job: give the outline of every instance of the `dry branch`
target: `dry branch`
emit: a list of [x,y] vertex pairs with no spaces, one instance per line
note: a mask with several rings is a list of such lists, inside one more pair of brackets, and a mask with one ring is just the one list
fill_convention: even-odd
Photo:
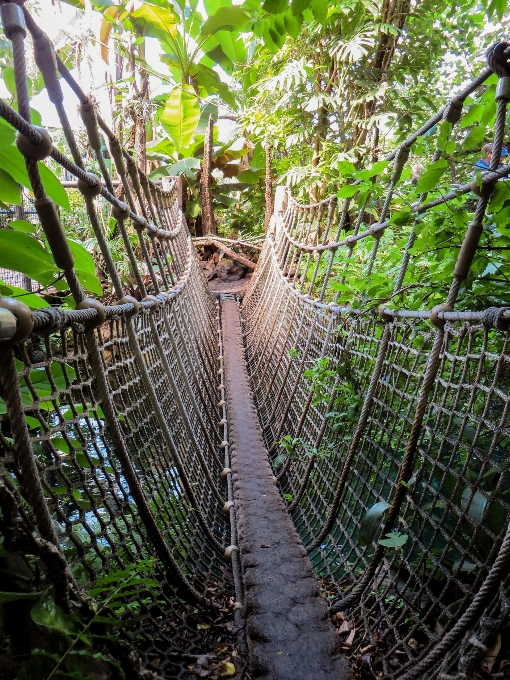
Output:
[[[225,245],[225,244],[213,238],[207,238],[203,237],[198,239],[193,239],[195,245],[213,245],[223,252],[228,257],[251,269],[255,269],[256,263],[236,253]],[[234,243],[238,243],[237,241]]]

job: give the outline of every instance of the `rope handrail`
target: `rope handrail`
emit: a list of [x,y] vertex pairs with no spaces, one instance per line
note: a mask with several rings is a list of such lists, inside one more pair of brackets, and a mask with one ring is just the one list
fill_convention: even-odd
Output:
[[[495,46],[488,51],[489,66],[446,106],[384,159],[395,161],[383,188],[364,186],[365,196],[356,207],[352,197],[341,200],[333,195],[309,206],[295,199],[288,190],[275,209],[254,282],[243,303],[245,350],[254,395],[276,478],[312,560],[332,598],[332,612],[340,612],[356,629],[355,646],[374,645],[373,661],[386,677],[424,678],[449,677],[454,669],[463,672],[471,642],[483,637],[477,617],[484,611],[501,612],[503,605],[493,585],[502,568],[508,569],[507,541],[510,501],[505,480],[510,464],[505,448],[510,442],[510,386],[508,382],[510,312],[507,299],[483,310],[454,309],[475,257],[490,195],[498,182],[510,176],[510,165],[498,167],[510,90],[508,65],[498,66]],[[462,104],[494,71],[498,76],[493,157],[488,171],[481,174],[481,187],[476,179],[434,196],[430,191],[406,202],[406,192],[397,193],[412,144],[444,119],[453,127],[462,117]],[[473,213],[456,247],[457,258],[443,304],[427,306],[427,295],[415,295],[414,307],[406,307],[408,291],[427,285],[415,280],[419,220],[473,192],[477,195],[463,210]],[[387,271],[386,244],[381,238],[392,222],[393,204],[410,209],[388,251],[401,256],[400,268]],[[371,277],[385,278],[394,290],[371,299]],[[471,607],[471,593],[482,587],[483,593]],[[438,146],[431,157],[434,163],[445,154]],[[292,318],[292,325],[285,334],[281,331]],[[363,187],[358,179],[347,186]],[[330,331],[332,319],[336,319],[336,331]],[[504,598],[510,584],[505,576]]]
[[[235,586],[233,592],[224,565],[227,548],[236,537],[236,509],[225,512],[225,504],[232,506],[232,475],[221,476],[230,459],[228,439],[218,402],[217,312],[205,282],[179,202],[177,179],[168,179],[165,190],[151,181],[107,126],[56,55],[48,38],[37,26],[25,6],[2,2],[0,8],[5,34],[12,41],[18,112],[0,100],[0,116],[18,130],[17,147],[23,154],[45,243],[72,293],[74,310],[48,306],[31,312],[19,299],[0,298],[0,312],[14,321],[11,334],[0,343],[0,412],[6,413],[13,442],[0,430],[0,451],[8,453],[0,475],[1,489],[15,478],[23,493],[5,516],[29,511],[32,532],[37,530],[63,564],[67,579],[43,561],[42,587],[51,586],[61,608],[90,621],[90,615],[73,603],[87,603],[86,592],[105,576],[125,572],[131,564],[151,562],[157,586],[147,597],[138,590],[126,594],[126,607],[142,607],[143,617],[118,646],[113,642],[113,657],[127,664],[123,644],[130,640],[146,663],[157,657],[164,666],[179,666],[202,645],[195,625],[186,623],[188,605],[217,616],[221,607],[231,608],[237,627],[242,625],[241,611],[229,602],[242,600],[239,554],[230,555]],[[106,281],[103,292],[110,305],[86,296],[88,281],[76,267],[59,214],[45,190],[37,162],[48,158],[74,176],[99,250]],[[54,146],[46,130],[32,125],[26,80],[25,38],[28,29],[32,36],[36,61],[58,115],[68,147],[64,152]],[[79,145],[67,118],[57,68],[77,95],[87,137],[101,177],[85,170]],[[109,207],[121,240],[121,261],[113,256],[102,220]],[[119,189],[114,193],[114,181],[102,155],[102,134],[107,137]],[[17,551],[15,535],[4,535],[4,548]],[[130,659],[126,672],[129,677],[142,677]],[[185,637],[172,634],[174,621],[180,621]],[[154,610],[164,607],[165,623],[154,619]],[[223,593],[212,601],[209,590],[220,586]],[[4,500],[13,496],[0,493],[0,508]]]

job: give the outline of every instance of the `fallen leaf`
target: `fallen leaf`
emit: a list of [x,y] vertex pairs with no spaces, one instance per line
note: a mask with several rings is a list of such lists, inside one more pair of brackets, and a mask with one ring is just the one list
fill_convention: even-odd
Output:
[[356,630],[354,627],[348,637],[344,643],[345,645],[350,646],[351,646],[354,640]]
[[333,620],[339,623],[343,622],[345,618],[343,612],[339,612],[331,618],[333,619]]
[[488,671],[491,672],[493,666],[496,660],[501,648],[501,636],[502,635],[498,634],[495,641],[493,646],[487,653],[484,660]]
[[419,647],[417,640],[413,638],[411,638],[408,640],[408,644],[414,651],[418,650],[418,645]]
[[214,649],[215,655],[219,655],[227,651],[229,646],[227,642],[219,642]]
[[365,647],[360,649],[360,653],[362,656],[368,653],[370,653],[376,650],[376,646],[372,644],[369,644],[369,645]]
[[199,623],[198,625],[197,623],[197,629],[200,630],[206,630],[210,628],[211,627],[210,624]]
[[345,619],[338,630],[339,635],[340,634],[349,632],[351,629],[351,625],[349,621]]
[[225,670],[225,675],[230,676],[235,675],[236,671],[234,664],[230,662],[225,662],[224,666]]

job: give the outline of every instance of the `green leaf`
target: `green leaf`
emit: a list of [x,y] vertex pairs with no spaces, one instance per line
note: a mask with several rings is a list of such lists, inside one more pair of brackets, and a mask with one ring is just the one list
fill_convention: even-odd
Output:
[[299,36],[301,29],[303,18],[301,14],[295,15],[290,7],[285,13],[283,17],[284,24],[287,32],[294,40]]
[[407,534],[402,534],[390,532],[386,534],[387,538],[378,540],[378,543],[386,547],[393,548],[400,548],[406,543],[409,538]]
[[[62,437],[55,437],[50,440],[56,449],[68,454],[70,453],[70,447],[66,440]],[[79,441],[75,440],[76,439],[69,438],[69,442],[73,448],[81,449],[82,447]]]
[[264,0],[262,7],[263,11],[267,12],[271,14],[279,14],[287,10],[288,0]]
[[38,166],[41,177],[46,193],[54,202],[56,204],[68,211],[71,211],[71,207],[69,202],[69,198],[67,192],[62,185],[60,181],[52,171],[42,162],[38,162]]
[[182,159],[173,165],[168,169],[168,174],[171,176],[177,176],[183,173],[190,177],[194,177],[196,175],[191,171],[200,169],[200,161],[195,158],[186,158]]
[[444,152],[451,133],[453,127],[452,123],[447,121],[443,121],[439,127],[439,132],[437,144],[439,149]]
[[92,256],[82,245],[71,239],[67,239],[75,262],[76,269],[95,275],[96,273],[96,266]]
[[7,204],[22,205],[21,190],[18,183],[4,170],[0,169],[0,200]]
[[484,104],[482,102],[478,102],[471,105],[469,109],[465,114],[460,121],[459,125],[461,128],[465,128],[479,121],[484,108]]
[[485,139],[487,129],[485,125],[479,125],[472,128],[469,132],[462,145],[462,150],[468,150],[478,148],[483,140]]
[[173,140],[178,150],[189,145],[193,137],[200,118],[200,109],[198,99],[192,85],[182,85],[173,89],[168,98],[163,113],[161,114],[160,121],[163,127]]
[[44,299],[35,294],[31,293],[25,289],[14,286],[6,285],[0,279],[0,294],[5,297],[10,297],[18,299],[33,309],[38,309],[50,306]]
[[337,191],[337,197],[340,198],[348,198],[354,196],[359,189],[359,186],[355,185],[346,185],[342,187]]
[[417,192],[422,193],[428,192],[436,189],[440,179],[448,167],[448,163],[445,159],[441,159],[428,166],[426,170],[421,174],[416,187]]
[[5,67],[2,71],[2,78],[6,87],[10,94],[16,96],[16,89],[14,67]]
[[202,27],[200,34],[200,40],[205,40],[205,38],[221,30],[229,30],[235,28],[241,28],[250,18],[248,13],[239,6],[233,6],[229,7],[220,7],[215,14],[208,18]]
[[381,526],[383,516],[390,506],[387,502],[382,501],[375,504],[367,511],[361,522],[358,539],[358,543],[363,546],[369,546],[373,544],[376,535]]
[[[9,602],[21,600],[34,600],[39,598],[41,594],[36,592],[32,593],[12,592],[0,592],[0,604],[4,604]],[[6,555],[11,555],[7,551],[5,551]]]
[[412,213],[410,207],[403,208],[405,209],[395,211],[392,215],[390,219],[390,224],[401,225],[408,223],[411,218]]
[[103,296],[103,290],[100,282],[95,273],[93,274],[76,269],[76,275],[78,279],[84,288],[93,293],[99,296]]
[[16,132],[14,128],[4,120],[0,118],[0,149],[6,148],[14,143],[16,136]]
[[8,226],[15,230],[27,233],[34,233],[37,231],[37,227],[26,220],[21,219],[19,220],[15,220],[8,223]]
[[238,174],[236,177],[241,183],[251,184],[254,185],[258,184],[260,179],[256,173],[250,170],[246,170]]
[[72,618],[61,609],[54,601],[50,589],[46,589],[40,594],[40,598],[31,611],[31,618],[36,624],[46,626],[65,634],[71,635],[76,633],[76,625]]
[[218,118],[218,106],[209,102],[205,106],[201,111],[199,122],[195,134],[198,135],[205,135],[206,128],[209,120],[209,118],[211,115],[215,124]]
[[198,64],[194,69],[193,77],[200,87],[203,87],[210,94],[218,93],[225,103],[234,108],[236,103],[234,96],[229,87],[226,83],[222,82],[218,74],[211,68],[203,64]]
[[310,0],[292,0],[291,5],[291,9],[294,15],[297,16],[301,14],[308,8],[310,4]]
[[30,235],[18,231],[0,230],[0,267],[20,272],[44,285],[48,284],[54,274],[59,272],[53,261],[51,254],[45,250],[38,240]]
[[348,161],[343,160],[337,163],[337,168],[340,173],[345,176],[349,176],[356,172],[356,168],[354,164]]
[[328,14],[328,0],[311,0],[310,8],[316,21],[322,24],[326,22]]
[[[14,180],[27,188],[31,189],[31,186],[26,169],[24,159],[22,155],[14,145],[0,150],[0,167],[11,175]],[[70,205],[67,193],[54,173],[47,167],[42,162],[38,162],[38,166],[46,193],[56,204],[70,211]]]
[[163,8],[143,3],[139,8],[131,12],[130,16],[134,30],[138,35],[155,37],[164,42],[168,41],[168,36],[176,37],[177,33],[176,25],[179,20],[173,12]]

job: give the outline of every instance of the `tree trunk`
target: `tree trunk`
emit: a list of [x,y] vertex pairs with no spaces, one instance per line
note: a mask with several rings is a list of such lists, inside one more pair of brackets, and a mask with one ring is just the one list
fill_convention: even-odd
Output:
[[204,139],[204,149],[201,176],[200,179],[201,201],[202,213],[202,232],[204,235],[217,233],[212,204],[211,185],[211,171],[213,139],[213,127],[214,123],[211,115],[209,119]]
[[272,180],[271,175],[271,148],[267,135],[265,141],[265,156],[266,166],[265,189],[265,232],[267,233],[273,211]]

